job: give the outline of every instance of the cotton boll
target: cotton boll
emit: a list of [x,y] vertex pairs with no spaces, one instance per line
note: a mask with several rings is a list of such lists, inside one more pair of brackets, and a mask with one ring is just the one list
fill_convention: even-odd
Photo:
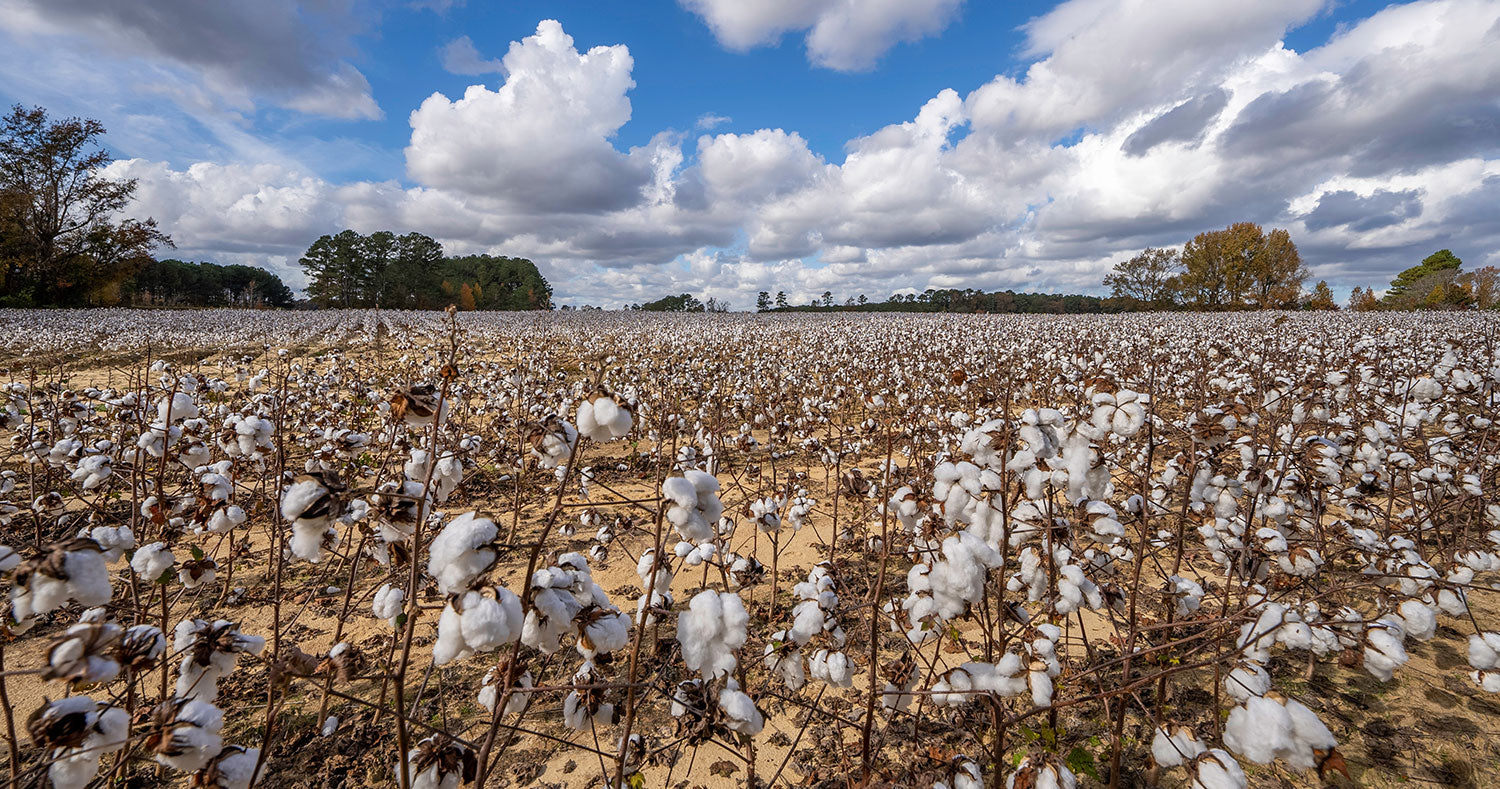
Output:
[[451,602],[443,608],[439,618],[437,639],[433,648],[433,664],[440,666],[445,665],[455,660],[466,658],[473,654],[463,636],[461,616]]
[[463,638],[469,648],[476,652],[491,651],[519,639],[523,621],[519,597],[506,588],[497,586],[487,590],[471,591],[462,596],[461,623]]
[[249,789],[260,781],[264,776],[264,769],[257,773],[256,768],[260,760],[260,749],[231,745],[223,748],[213,761],[194,777],[194,787],[211,787],[215,789]]
[[1399,626],[1385,620],[1381,620],[1368,627],[1365,634],[1364,667],[1370,674],[1383,682],[1389,682],[1393,677],[1394,671],[1406,663],[1409,657],[1402,644],[1402,633]]
[[494,522],[473,512],[468,512],[451,521],[433,540],[429,548],[428,574],[435,579],[442,594],[449,595],[465,591],[472,582],[492,567],[497,555],[492,545],[498,535],[498,528]]
[[1194,774],[1189,789],[1245,789],[1248,785],[1247,779],[1237,760],[1225,751],[1218,749],[1211,749],[1198,758],[1193,764]]
[[1275,700],[1264,697],[1251,697],[1244,704],[1233,709],[1225,725],[1223,736],[1224,743],[1230,750],[1258,764],[1269,764],[1280,755],[1293,749],[1295,745],[1292,735],[1292,719],[1286,708]]
[[1253,697],[1264,696],[1271,689],[1271,677],[1260,664],[1253,662],[1242,662],[1224,677],[1223,683],[1226,694],[1238,702],[1243,704]]
[[730,679],[718,697],[718,705],[726,718],[725,726],[729,729],[752,737],[760,733],[764,726],[764,716],[749,696],[742,692],[737,681]]
[[1407,635],[1420,641],[1427,641],[1434,637],[1436,630],[1436,616],[1431,607],[1418,600],[1407,600],[1400,604],[1398,618]]
[[843,652],[818,649],[811,657],[808,664],[809,672],[813,678],[835,687],[844,688],[851,687],[853,683],[852,670],[847,656]]
[[1077,783],[1076,777],[1066,766],[1052,758],[1026,757],[1007,778],[1005,784],[1006,789],[1076,789]]
[[162,703],[152,715],[169,720],[161,737],[148,740],[147,744],[154,752],[154,758],[159,763],[181,772],[192,772],[202,769],[221,751],[222,743],[220,733],[223,723],[223,712],[208,702],[191,699],[176,698]]
[[1157,729],[1151,744],[1152,757],[1157,765],[1163,767],[1173,767],[1186,764],[1208,750],[1196,737],[1190,728],[1178,725],[1170,728],[1164,727]]
[[678,617],[677,637],[682,647],[683,659],[688,668],[708,679],[733,671],[737,664],[734,652],[745,643],[748,617],[739,595],[708,590],[699,593],[689,602],[689,610],[682,612]]
[[405,600],[405,590],[386,582],[377,590],[372,600],[372,612],[376,618],[385,619],[392,627],[396,627],[396,620],[403,613]]
[[177,392],[167,397],[163,397],[157,404],[157,425],[165,425],[180,422],[187,419],[199,418],[200,412],[191,395],[184,392]]
[[[478,700],[492,715],[501,695],[499,685],[507,675],[506,667],[502,665],[489,669],[483,678]],[[530,671],[526,670],[518,677],[515,688],[506,703],[504,715],[513,715],[518,714],[525,709],[529,702],[531,694],[521,690],[534,687],[534,681]]]
[[55,638],[47,653],[47,665],[42,674],[44,680],[61,679],[74,684],[90,684],[110,681],[119,673],[121,667],[114,655],[122,635],[122,629],[116,624],[104,622],[81,622],[71,626]]
[[216,509],[209,519],[207,526],[208,531],[214,533],[227,533],[248,521],[248,516],[242,508],[236,505],[228,505],[228,506]]
[[1500,633],[1492,630],[1469,636],[1467,653],[1469,666],[1483,671],[1500,670]]
[[117,527],[105,526],[97,526],[88,531],[87,536],[95,541],[103,550],[103,557],[106,562],[111,564],[120,559],[128,551],[135,547],[135,537],[129,525],[122,525]]
[[1028,671],[1027,679],[1033,705],[1037,707],[1049,707],[1052,703],[1054,688],[1045,663],[1038,661],[1033,661]]

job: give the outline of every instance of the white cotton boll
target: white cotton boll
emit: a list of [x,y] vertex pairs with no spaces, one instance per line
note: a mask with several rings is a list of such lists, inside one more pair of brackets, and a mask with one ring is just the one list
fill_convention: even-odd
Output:
[[132,568],[140,578],[148,583],[154,583],[172,568],[175,563],[175,557],[163,542],[154,542],[135,551],[130,563]]
[[1007,778],[1005,784],[1006,789],[1016,789],[1017,785],[1033,789],[1076,789],[1077,783],[1076,776],[1065,766],[1057,762],[1045,762],[1039,763],[1031,757],[1026,757]]
[[852,686],[853,680],[851,666],[847,656],[842,652],[818,649],[809,660],[808,669],[813,678],[835,687],[846,688]]
[[172,730],[173,751],[171,755],[160,753],[155,754],[156,761],[173,769],[185,772],[193,772],[203,768],[221,750],[222,740],[219,733],[223,724],[223,712],[205,701],[189,700],[178,710]]
[[1151,750],[1154,761],[1159,766],[1168,768],[1182,765],[1187,763],[1208,749],[1198,740],[1190,728],[1181,725],[1172,727],[1170,731],[1165,727],[1157,729],[1151,744]]
[[320,730],[320,735],[325,738],[331,736],[337,731],[339,723],[339,718],[335,716],[330,715],[325,720]]
[[1435,611],[1426,604],[1418,600],[1406,600],[1400,605],[1398,616],[1407,635],[1420,641],[1427,641],[1434,637],[1437,624]]
[[157,405],[157,425],[164,425],[178,422],[188,419],[199,418],[200,412],[191,395],[184,392],[176,392],[170,396],[161,398]]
[[466,658],[474,654],[464,639],[461,616],[451,602],[443,608],[439,618],[437,638],[433,648],[433,664],[441,666],[456,660]]
[[1469,636],[1467,653],[1469,665],[1475,669],[1484,670],[1500,670],[1500,633],[1492,630]]
[[1189,789],[1245,789],[1248,785],[1247,779],[1238,762],[1228,753],[1219,749],[1210,749],[1195,762],[1195,772]]
[[[478,695],[478,701],[492,715],[501,695],[499,685],[505,678],[506,670],[500,666],[490,669],[484,676],[481,689]],[[531,673],[528,669],[518,678],[515,686],[518,690],[513,691],[507,701],[503,714],[507,716],[517,714],[524,710],[529,702],[531,694],[520,690],[534,687],[534,680]]]
[[446,595],[462,592],[481,574],[490,569],[496,558],[496,551],[488,545],[497,538],[498,528],[494,522],[469,511],[451,521],[433,540],[429,548],[428,574],[436,580],[441,593]]
[[763,663],[766,668],[779,675],[789,690],[796,691],[805,686],[806,678],[801,650],[789,639],[786,631],[777,631],[765,645]]
[[1398,625],[1381,620],[1367,628],[1365,636],[1364,667],[1370,674],[1383,682],[1388,682],[1393,678],[1395,670],[1405,664],[1410,659],[1402,643],[1402,634]]
[[207,531],[214,533],[227,533],[246,522],[248,518],[244,510],[236,505],[230,505],[217,510],[211,515],[207,525]]
[[375,617],[386,620],[392,627],[396,627],[396,620],[404,610],[405,596],[405,590],[386,582],[377,590],[372,601],[372,610]]
[[260,773],[256,773],[256,768],[260,758],[260,749],[228,746],[216,757],[214,765],[217,781],[211,785],[220,789],[249,789],[264,777],[264,767]]
[[1293,749],[1281,756],[1294,769],[1304,770],[1314,768],[1318,763],[1317,752],[1325,753],[1336,747],[1337,741],[1333,734],[1314,712],[1300,702],[1293,699],[1286,699],[1285,707],[1290,717],[1292,729]]
[[592,726],[609,725],[613,723],[615,716],[615,704],[607,702],[600,704],[591,716],[577,690],[569,693],[565,700],[563,712],[565,725],[575,730],[588,731]]
[[469,648],[476,652],[488,652],[519,639],[523,621],[520,598],[509,590],[502,587],[494,587],[494,597],[476,591],[467,593],[462,598],[462,612],[460,618],[463,638]]
[[719,693],[718,702],[727,719],[725,724],[729,729],[752,737],[760,733],[764,726],[764,717],[751,698],[740,690],[739,683],[731,679]]
[[1472,680],[1484,691],[1490,693],[1500,693],[1500,671],[1490,671],[1476,670],[1469,673]]
[[20,564],[21,558],[19,554],[8,546],[4,545],[0,545],[0,573],[13,571]]
[[683,659],[688,668],[708,679],[732,672],[738,663],[733,652],[745,644],[748,616],[739,595],[708,590],[699,593],[690,601],[689,609],[678,616],[677,637],[682,647]]
[[1223,739],[1226,746],[1232,751],[1258,764],[1269,764],[1280,755],[1293,749],[1295,745],[1292,735],[1292,722],[1291,715],[1284,706],[1271,698],[1261,697],[1252,697],[1241,706],[1235,707],[1231,712],[1224,728]]
[[1029,669],[1027,680],[1033,705],[1037,707],[1049,707],[1052,703],[1054,688],[1051,678],[1048,674],[1046,664],[1034,661]]
[[1271,677],[1259,663],[1244,662],[1229,672],[1222,681],[1227,695],[1242,704],[1252,697],[1263,696],[1271,690]]
[[109,479],[112,475],[111,461],[107,455],[92,455],[81,460],[71,476],[74,481],[81,481],[81,490],[88,491],[97,488]]
[[[126,551],[135,548],[135,537],[129,525],[122,525],[117,527],[105,526],[97,526],[88,531],[88,536],[100,545],[103,550],[103,557],[106,562],[111,564],[120,559]],[[0,561],[0,571],[4,570],[3,561]],[[5,552],[0,549],[0,556]]]
[[47,775],[53,789],[82,789],[95,779],[98,771],[99,759],[97,754],[88,752],[80,748],[74,756],[60,756],[49,766]]
[[292,522],[291,537],[289,541],[290,552],[293,556],[313,564],[319,563],[323,557],[326,548],[337,545],[337,530],[324,519],[315,520],[297,520]]

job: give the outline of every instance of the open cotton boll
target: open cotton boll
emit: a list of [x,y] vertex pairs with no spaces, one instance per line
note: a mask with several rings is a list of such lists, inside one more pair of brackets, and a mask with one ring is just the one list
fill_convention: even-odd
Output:
[[258,654],[264,649],[265,641],[263,637],[240,633],[237,624],[224,620],[191,619],[180,622],[173,631],[173,652],[182,656],[176,694],[182,698],[212,701],[217,697],[217,682],[235,667],[240,653]]
[[787,631],[782,630],[773,634],[766,644],[764,650],[763,665],[781,678],[782,682],[792,691],[800,690],[806,682],[802,653],[795,642],[789,638]]
[[439,666],[471,656],[473,652],[468,646],[463,635],[461,616],[450,601],[441,612],[438,624],[438,633],[433,649],[433,663]]
[[159,399],[156,409],[158,426],[180,422],[187,419],[195,419],[199,417],[200,413],[199,409],[191,395],[184,392],[177,392]]
[[744,644],[746,637],[747,614],[739,595],[706,590],[693,597],[689,604],[689,609],[678,615],[677,638],[681,645],[684,662],[688,668],[708,679],[732,672],[738,663],[733,652]]
[[214,533],[228,533],[238,526],[242,525],[248,520],[248,516],[242,508],[237,505],[229,505],[218,509],[211,515],[207,524],[207,531]]
[[586,400],[579,405],[577,413],[577,427],[580,433],[595,441],[603,443],[622,437],[629,432],[634,422],[629,409],[620,405],[612,398],[605,394],[590,400]]
[[1005,785],[1006,789],[1076,789],[1077,783],[1076,777],[1066,766],[1052,758],[1026,757],[1006,779]]
[[1500,632],[1492,631],[1486,631],[1481,633],[1470,636],[1468,640],[1467,656],[1470,667],[1484,671],[1500,670]]
[[764,717],[751,698],[741,690],[738,682],[731,678],[720,692],[718,699],[719,706],[726,718],[725,726],[731,730],[752,737],[760,733],[764,726]]
[[404,610],[405,596],[405,591],[399,587],[387,583],[378,588],[372,600],[372,612],[376,618],[385,619],[392,627],[396,627],[396,620]]
[[193,699],[176,698],[163,703],[153,715],[172,715],[165,732],[154,749],[154,758],[158,763],[183,772],[193,772],[204,768],[222,749],[221,731],[223,723],[223,712],[208,702]]
[[519,638],[523,622],[520,599],[511,590],[497,586],[490,589],[468,592],[460,598],[461,610],[460,620],[464,642],[475,652],[491,651],[505,644],[513,642]]
[[98,487],[108,480],[112,475],[111,459],[106,455],[93,455],[83,458],[71,475],[71,479],[81,482],[81,489],[88,492]]
[[1296,746],[1292,736],[1292,719],[1286,708],[1275,700],[1264,697],[1250,697],[1244,704],[1233,709],[1226,722],[1223,737],[1225,745],[1232,751],[1258,764],[1269,764],[1282,754],[1290,751]]
[[175,563],[175,557],[163,542],[154,542],[137,550],[133,556],[130,563],[132,568],[140,578],[148,583],[154,583],[172,568]]
[[1383,682],[1388,682],[1393,678],[1395,670],[1406,663],[1409,657],[1402,643],[1404,634],[1400,626],[1387,620],[1382,619],[1368,626],[1365,635],[1365,647],[1363,653],[1364,667],[1370,674]]
[[1200,756],[1193,764],[1194,774],[1188,789],[1245,789],[1248,785],[1247,778],[1237,760],[1227,752],[1219,749],[1210,749]]
[[[458,789],[459,785],[473,781],[478,765],[473,751],[461,743],[444,734],[437,734],[420,741],[417,746],[409,751],[407,761],[411,789]],[[399,785],[402,765],[399,759],[394,766],[395,784]],[[417,765],[429,765],[419,769]]]
[[47,665],[42,674],[44,680],[60,679],[72,683],[96,683],[110,681],[120,672],[120,665],[114,656],[123,631],[117,624],[104,622],[81,622],[71,626],[55,638],[47,654]]
[[5,573],[13,570],[21,563],[21,557],[17,552],[8,546],[4,545],[0,545],[0,573]]
[[1279,758],[1294,769],[1309,769],[1318,765],[1337,745],[1336,739],[1315,713],[1296,700],[1268,696],[1251,698],[1242,706],[1234,708],[1225,724],[1224,743],[1233,751],[1256,763],[1267,764]]
[[1420,641],[1426,641],[1434,638],[1437,622],[1435,613],[1431,607],[1419,600],[1406,600],[1399,607],[1397,617],[1407,635]]
[[1151,746],[1152,757],[1157,765],[1163,767],[1173,767],[1186,764],[1207,750],[1203,743],[1198,740],[1191,729],[1185,726],[1177,725],[1170,728],[1162,727],[1156,730]]
[[853,683],[852,669],[848,657],[843,652],[824,649],[818,649],[809,660],[808,669],[813,678],[835,687],[844,688],[851,687]]
[[[112,596],[109,573],[102,549],[93,539],[76,538],[51,545],[39,556],[15,568],[17,584],[11,588],[12,616],[17,623],[25,623],[35,616],[51,612],[71,600],[85,607],[101,606],[109,602]],[[56,577],[52,574],[58,566],[62,570]]]
[[87,733],[77,747],[56,749],[51,753],[52,763],[48,769],[48,778],[55,789],[82,789],[96,778],[100,756],[120,750],[126,743],[130,716],[126,710],[107,705],[101,707],[88,697],[78,696],[55,703],[44,710],[43,715],[71,715],[74,721]]
[[223,748],[210,764],[194,776],[193,786],[208,789],[249,789],[260,781],[264,776],[264,768],[259,772],[255,771],[260,759],[260,749],[231,745]]
[[1224,677],[1223,683],[1226,694],[1238,702],[1243,703],[1252,697],[1264,696],[1271,689],[1271,678],[1264,668],[1258,663],[1246,661],[1239,664]]
[[[106,562],[111,564],[120,559],[125,552],[135,547],[135,537],[129,525],[122,525],[117,527],[107,526],[97,526],[88,531],[87,536],[99,544],[103,551],[103,557]],[[3,571],[3,562],[0,562],[0,571]]]
[[433,540],[429,548],[428,574],[435,579],[442,594],[449,595],[465,591],[472,582],[493,566],[497,554],[492,545],[498,535],[498,528],[492,520],[480,516],[475,512],[468,512],[451,521]]
[[[485,709],[492,714],[500,696],[500,683],[504,681],[507,675],[507,668],[503,665],[490,668],[482,679],[482,685],[478,695],[478,700]],[[534,680],[530,671],[526,670],[518,677],[515,687],[506,703],[503,715],[515,715],[524,710],[529,702],[531,694],[522,690],[534,687]]]

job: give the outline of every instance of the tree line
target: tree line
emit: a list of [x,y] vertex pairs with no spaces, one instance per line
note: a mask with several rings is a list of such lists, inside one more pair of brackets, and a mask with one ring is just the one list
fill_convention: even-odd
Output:
[[124,301],[126,283],[149,261],[155,248],[172,245],[170,238],[158,230],[154,219],[119,218],[134,196],[137,186],[135,179],[110,179],[100,173],[113,159],[99,142],[106,129],[96,120],[77,118],[50,121],[45,108],[16,105],[0,121],[0,307],[114,305]]
[[486,255],[445,256],[440,242],[416,232],[399,235],[386,230],[365,235],[349,230],[317,239],[298,262],[307,274],[309,299],[318,306],[347,308],[379,306],[385,308],[436,309],[453,303],[463,310],[552,310],[552,289],[533,262],[527,259]]
[[[1152,247],[1117,265],[1104,280],[1115,306],[1125,309],[1233,310],[1238,309],[1292,309],[1333,310],[1339,307],[1326,281],[1318,281],[1309,293],[1302,290],[1308,274],[1287,231],[1279,229],[1266,233],[1256,224],[1241,221],[1221,230],[1200,233],[1180,250]],[[1490,266],[1463,273],[1461,259],[1445,248],[1399,274],[1380,297],[1373,288],[1354,287],[1349,304],[1355,310],[1486,309],[1497,307],[1497,289],[1500,285],[1500,269]]]
[[830,291],[804,305],[791,305],[784,291],[776,293],[774,299],[768,291],[761,291],[757,297],[757,312],[908,312],[1001,314],[1008,313],[1078,314],[1122,311],[1123,306],[1114,300],[1089,295],[1069,294],[1020,293],[1010,290],[990,292],[974,289],[929,289],[919,293],[893,294],[883,301],[872,301],[862,294],[838,302]]

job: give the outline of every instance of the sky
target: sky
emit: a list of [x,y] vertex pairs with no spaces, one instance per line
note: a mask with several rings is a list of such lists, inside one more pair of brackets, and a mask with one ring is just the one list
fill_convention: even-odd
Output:
[[614,307],[684,291],[749,309],[762,289],[803,302],[830,290],[838,301],[947,287],[1100,294],[1105,273],[1146,246],[1178,246],[1199,233],[1244,220],[1290,231],[1310,271],[1342,295],[1355,286],[1378,286],[1439,248],[1451,248],[1469,268],[1500,263],[1500,0],[1067,0],[1058,4],[982,0],[385,0],[260,0],[251,4],[171,0],[0,0],[0,102],[45,106],[53,115],[97,117],[108,128],[109,176],[138,179],[133,215],[152,215],[177,244],[172,257],[263,266],[300,288],[299,256],[317,236],[345,229],[427,233],[453,254],[485,252],[532,258],[553,285],[557,303]]

